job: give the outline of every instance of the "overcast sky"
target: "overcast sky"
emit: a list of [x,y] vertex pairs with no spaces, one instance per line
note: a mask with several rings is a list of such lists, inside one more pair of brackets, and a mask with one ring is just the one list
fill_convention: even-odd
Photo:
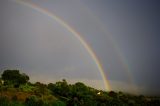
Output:
[[[160,2],[157,0],[118,0],[120,1],[114,0],[30,0],[27,2],[33,3],[39,7],[46,10],[59,17],[80,34],[91,48],[98,58],[104,69],[105,76],[107,77],[113,90],[131,91],[135,90],[143,94],[160,94],[160,84],[159,80],[160,70],[160,8]],[[14,0],[1,0],[0,3],[0,70],[9,69],[19,69],[30,75],[32,81],[37,81],[50,82],[60,80],[64,78],[71,82],[78,81],[82,81],[93,86],[99,86],[100,90],[104,88],[102,78],[98,69],[95,63],[87,51],[76,37],[63,26],[55,20],[42,13],[37,11],[34,9],[19,3]]]

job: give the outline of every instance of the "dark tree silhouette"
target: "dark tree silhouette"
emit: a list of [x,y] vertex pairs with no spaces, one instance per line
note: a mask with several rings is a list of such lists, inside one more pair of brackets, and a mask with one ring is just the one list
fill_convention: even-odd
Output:
[[28,82],[29,80],[29,76],[23,73],[24,74],[20,74],[19,70],[5,70],[2,75],[2,80],[4,80],[4,84],[6,85],[10,85],[8,84],[13,85],[17,87],[21,84],[24,84]]

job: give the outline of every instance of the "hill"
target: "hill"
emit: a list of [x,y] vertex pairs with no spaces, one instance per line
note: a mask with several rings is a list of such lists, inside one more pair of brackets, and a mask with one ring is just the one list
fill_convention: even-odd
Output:
[[54,83],[44,84],[39,82],[33,83],[29,82],[29,76],[23,73],[20,73],[19,70],[6,70],[2,73],[0,83],[0,106],[160,106],[160,98],[158,97],[151,97],[140,95],[133,95],[120,92],[108,91],[110,92],[95,89],[88,86],[80,82],[78,82],[74,84],[68,84],[66,80],[64,79],[61,81]]

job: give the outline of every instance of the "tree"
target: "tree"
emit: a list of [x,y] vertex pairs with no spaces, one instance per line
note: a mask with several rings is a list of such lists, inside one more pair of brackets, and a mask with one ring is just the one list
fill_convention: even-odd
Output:
[[37,89],[35,91],[36,94],[42,96],[43,99],[43,95],[44,95],[49,93],[47,87],[48,86],[44,84],[39,82],[36,82],[35,85]]
[[64,79],[61,81],[57,82],[54,84],[50,83],[49,85],[48,83],[48,89],[49,89],[54,93],[52,94],[59,95],[64,97],[68,96],[69,92],[69,86],[66,80]]
[[19,70],[5,70],[2,75],[2,80],[4,80],[4,82],[6,85],[10,85],[10,84],[15,86],[18,87],[19,87],[20,84],[24,84],[28,82],[29,80],[29,76],[24,73],[22,74],[20,74]]
[[19,74],[19,70],[5,70],[2,75],[2,78],[5,82],[7,80],[11,81],[12,80],[16,80],[20,73]]

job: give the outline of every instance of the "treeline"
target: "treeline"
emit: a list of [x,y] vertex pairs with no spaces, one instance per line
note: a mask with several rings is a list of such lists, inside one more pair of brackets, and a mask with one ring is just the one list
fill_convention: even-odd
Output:
[[109,91],[109,92],[104,91],[95,89],[88,86],[80,82],[78,82],[74,84],[68,84],[66,80],[64,79],[61,81],[54,83],[44,84],[39,82],[33,83],[29,82],[29,76],[24,73],[20,73],[19,70],[6,70],[2,73],[0,81],[0,106],[160,106],[160,98],[158,98],[146,97],[142,95],[138,96],[127,94],[120,92]]

